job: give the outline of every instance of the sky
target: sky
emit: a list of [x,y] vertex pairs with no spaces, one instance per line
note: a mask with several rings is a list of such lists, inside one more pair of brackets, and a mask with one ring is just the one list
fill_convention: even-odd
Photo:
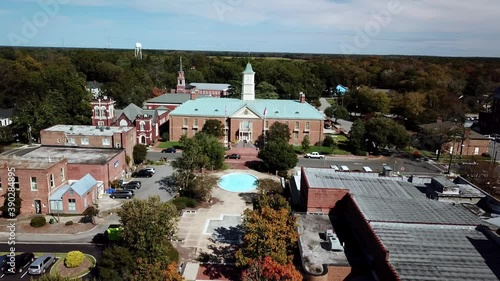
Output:
[[94,48],[118,48],[133,49],[139,41],[145,53],[148,49],[181,50],[199,50],[253,52],[277,52],[345,54],[410,55],[500,57],[500,23],[497,16],[500,11],[500,0],[459,1],[455,0],[0,0],[0,22],[1,30],[0,45],[9,46],[75,47]]

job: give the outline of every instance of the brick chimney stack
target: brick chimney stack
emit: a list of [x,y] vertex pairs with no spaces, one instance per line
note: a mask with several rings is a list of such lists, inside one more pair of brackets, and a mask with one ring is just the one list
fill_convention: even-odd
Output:
[[303,92],[300,92],[299,97],[299,102],[301,103],[305,103],[306,100],[305,95]]

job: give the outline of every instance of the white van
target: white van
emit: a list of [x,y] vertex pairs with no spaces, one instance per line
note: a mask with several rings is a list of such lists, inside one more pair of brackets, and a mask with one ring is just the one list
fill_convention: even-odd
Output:
[[349,172],[350,171],[348,167],[346,166],[341,166],[341,170],[344,172]]

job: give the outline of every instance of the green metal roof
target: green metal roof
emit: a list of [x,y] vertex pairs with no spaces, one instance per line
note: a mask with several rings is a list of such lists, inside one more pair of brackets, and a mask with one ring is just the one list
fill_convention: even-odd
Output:
[[178,107],[169,114],[172,116],[188,116],[211,117],[229,117],[245,107],[260,117],[264,119],[264,111],[267,110],[266,118],[275,119],[296,119],[319,120],[325,120],[324,116],[314,107],[307,103],[302,103],[292,100],[277,100],[265,99],[247,100],[207,97],[202,99],[190,100]]
[[144,103],[156,103],[175,104],[180,104],[190,100],[191,97],[190,94],[177,94],[167,93],[151,99],[148,100]]
[[247,63],[245,70],[244,69],[243,74],[255,74],[255,72],[254,72],[252,67],[250,63]]

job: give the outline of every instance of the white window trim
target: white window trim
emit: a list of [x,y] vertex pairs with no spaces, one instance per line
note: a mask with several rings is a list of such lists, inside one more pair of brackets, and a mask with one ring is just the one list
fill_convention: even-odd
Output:
[[[30,177],[30,187],[31,191],[38,191],[38,187],[37,178],[35,177]],[[35,181],[32,180],[35,179]]]

